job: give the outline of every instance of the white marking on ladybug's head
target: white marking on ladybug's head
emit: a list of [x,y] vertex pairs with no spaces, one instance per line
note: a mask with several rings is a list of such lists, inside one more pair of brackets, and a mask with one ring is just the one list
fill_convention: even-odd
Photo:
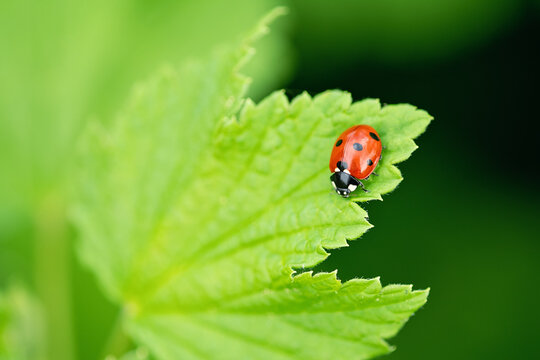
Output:
[[344,172],[350,175],[350,171],[347,169],[345,169]]
[[332,186],[333,184],[334,189],[337,189],[337,187],[334,181],[332,181]]
[[350,184],[348,187],[348,188],[352,193],[355,189],[356,191],[357,185],[351,184]]
[[335,172],[340,172],[341,170],[340,169],[336,167],[334,171]]

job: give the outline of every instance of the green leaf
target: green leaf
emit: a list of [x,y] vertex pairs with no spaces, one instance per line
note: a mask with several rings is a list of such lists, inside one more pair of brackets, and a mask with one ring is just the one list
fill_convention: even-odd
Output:
[[43,317],[40,305],[36,299],[23,288],[19,286],[12,286],[5,292],[0,294],[0,360],[41,360],[45,358],[44,333]]
[[354,195],[353,201],[376,199],[397,186],[402,177],[394,164],[407,158],[416,147],[412,139],[422,133],[432,117],[408,104],[382,107],[376,99],[353,103],[348,92],[328,91],[313,98],[304,93],[290,102],[281,91],[272,94],[258,104],[244,98],[248,79],[237,72],[251,52],[251,43],[265,28],[273,12],[239,48],[222,48],[209,61],[183,65],[179,70],[168,69],[139,88],[110,131],[93,127],[83,148],[80,196],[74,215],[81,234],[79,254],[99,278],[110,298],[124,306],[127,332],[160,359],[303,358],[365,359],[391,351],[384,340],[394,335],[415,310],[425,303],[428,291],[411,291],[411,286],[393,285],[382,288],[378,279],[356,279],[342,284],[333,273],[312,274],[308,272],[295,275],[297,270],[312,267],[329,256],[325,250],[347,246],[347,239],[356,239],[371,227],[365,211],[355,202],[336,196],[329,182],[328,158],[336,137],[349,126],[360,123],[374,125],[386,146],[378,170],[379,176],[365,182],[371,193]]

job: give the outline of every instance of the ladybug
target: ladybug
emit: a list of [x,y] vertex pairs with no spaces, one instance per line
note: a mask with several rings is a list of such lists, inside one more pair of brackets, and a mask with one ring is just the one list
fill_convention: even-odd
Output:
[[380,137],[374,128],[368,125],[356,125],[346,130],[340,135],[335,143],[331,154],[329,167],[332,173],[330,179],[334,188],[338,194],[346,198],[360,186],[366,192],[368,192],[360,180],[368,179],[371,174],[378,176],[374,171],[381,157],[382,149],[382,145]]

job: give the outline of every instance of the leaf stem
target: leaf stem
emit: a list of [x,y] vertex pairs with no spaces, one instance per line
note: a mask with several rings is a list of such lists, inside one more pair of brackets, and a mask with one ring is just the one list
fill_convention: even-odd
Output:
[[73,330],[69,267],[69,235],[67,223],[65,205],[62,197],[53,192],[45,196],[38,207],[35,219],[36,224],[35,247],[35,275],[36,289],[45,311],[47,342],[47,358],[64,360],[75,359],[75,347],[73,339]]
[[128,351],[131,344],[131,340],[130,339],[125,332],[123,328],[124,320],[124,312],[120,311],[112,328],[108,339],[105,344],[104,350],[102,354],[102,358],[107,359],[111,356],[115,357],[119,357]]

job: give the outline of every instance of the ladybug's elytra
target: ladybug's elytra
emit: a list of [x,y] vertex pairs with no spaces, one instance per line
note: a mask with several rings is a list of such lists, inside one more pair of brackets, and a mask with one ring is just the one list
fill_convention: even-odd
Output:
[[374,128],[368,125],[356,125],[343,132],[338,138],[334,145],[331,155],[329,167],[332,173],[330,178],[333,186],[338,194],[344,197],[348,197],[359,185],[366,193],[367,191],[360,180],[367,179],[372,174],[377,165],[381,157],[382,149],[382,145],[380,137]]

